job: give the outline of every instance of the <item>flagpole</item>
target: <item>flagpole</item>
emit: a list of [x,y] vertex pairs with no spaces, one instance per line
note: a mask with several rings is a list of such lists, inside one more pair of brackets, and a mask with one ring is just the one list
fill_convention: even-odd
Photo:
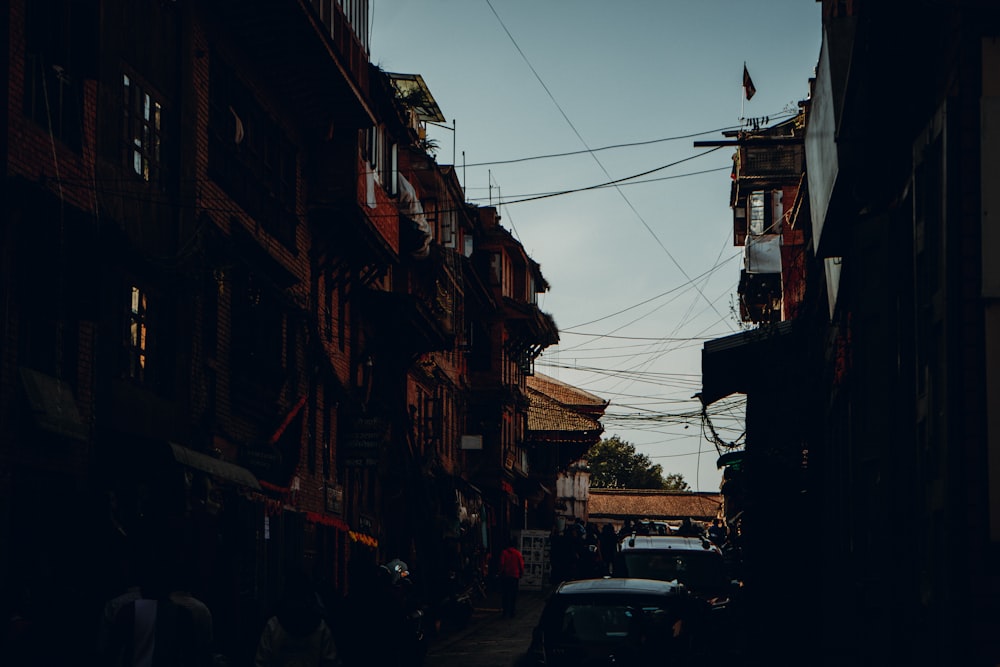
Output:
[[[744,119],[745,105],[746,96],[745,93],[745,83],[741,77],[741,96],[740,94],[741,102],[741,108],[739,121],[742,123]],[[744,72],[746,72],[746,61],[744,61]]]

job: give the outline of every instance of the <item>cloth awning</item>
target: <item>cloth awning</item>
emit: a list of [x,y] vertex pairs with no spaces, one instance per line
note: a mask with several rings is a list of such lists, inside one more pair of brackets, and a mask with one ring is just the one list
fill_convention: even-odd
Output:
[[179,464],[210,474],[217,478],[256,490],[260,490],[261,486],[256,477],[247,469],[232,463],[223,461],[174,443],[170,443],[174,458]]
[[72,390],[66,382],[29,368],[21,367],[19,370],[26,397],[35,423],[42,429],[58,435],[86,442],[88,436],[88,430],[79,413]]

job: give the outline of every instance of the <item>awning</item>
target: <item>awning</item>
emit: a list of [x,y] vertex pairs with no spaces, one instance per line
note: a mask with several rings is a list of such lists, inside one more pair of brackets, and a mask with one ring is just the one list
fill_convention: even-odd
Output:
[[88,430],[81,418],[76,405],[71,388],[63,381],[32,369],[20,367],[20,374],[29,406],[33,417],[39,428],[68,438],[84,441],[88,439]]
[[717,470],[727,466],[734,466],[739,467],[744,461],[747,454],[745,450],[740,450],[736,451],[731,451],[720,456],[717,460]]
[[703,344],[702,357],[702,389],[699,400],[706,406],[733,393],[748,393],[771,382],[780,381],[778,370],[786,356],[800,352],[792,348],[801,337],[795,320],[788,320],[707,341]]
[[179,463],[188,467],[202,471],[220,479],[260,491],[261,487],[256,477],[247,469],[232,463],[223,461],[174,443],[170,443],[174,458]]

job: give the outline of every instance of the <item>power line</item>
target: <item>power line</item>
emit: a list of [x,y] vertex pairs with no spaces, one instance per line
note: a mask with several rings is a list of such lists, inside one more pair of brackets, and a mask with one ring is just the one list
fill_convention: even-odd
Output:
[[[576,135],[591,156],[611,182],[615,182],[610,174],[573,124],[520,47],[489,0],[485,1],[514,46],[567,123]],[[616,190],[664,252],[685,278],[691,281],[685,270],[655,233],[632,203],[621,189],[616,187]],[[715,309],[714,304],[707,298],[699,287],[695,285],[696,291]]]
[[674,341],[685,342],[695,340],[709,340],[713,337],[702,337],[698,338],[688,337],[680,337],[676,338],[666,337],[645,337],[619,336],[607,334],[576,332],[560,329],[560,334],[565,333],[569,335],[573,335],[589,337],[606,338],[618,340],[655,341]]
[[[702,153],[697,154],[633,175],[611,180],[594,185],[536,195],[505,201],[499,201],[500,204],[507,205],[516,204],[570,194],[610,187],[615,187],[616,189],[627,181],[657,172],[697,158],[715,151],[722,147],[716,147]],[[640,216],[640,219],[664,250],[666,249],[652,230]],[[611,179],[610,174],[605,170],[605,174]],[[724,168],[715,168],[716,172]]]
[[733,126],[706,131],[657,139],[611,145],[597,148],[538,155],[492,161],[467,164],[462,166],[471,167],[492,166],[525,162],[530,161],[587,154],[608,150],[630,147],[649,145],[683,139],[687,139],[737,129],[742,126]]
[[694,279],[688,278],[688,282],[684,283],[643,301],[605,316],[565,328],[559,330],[562,332],[572,333],[572,329],[597,323],[624,313],[681,290],[689,288],[695,280],[708,276],[720,268],[726,265],[734,259],[740,256],[740,254],[736,254],[723,261],[716,264],[697,276]]
[[[622,182],[632,178],[637,178],[641,175],[627,177],[617,182],[609,182],[583,188],[559,191],[552,191],[541,193],[531,193],[511,195],[514,199],[510,201],[501,203],[508,204],[523,201],[530,201],[534,198],[541,198],[566,194],[571,194],[576,192],[600,189],[611,187],[622,187],[647,184],[723,171],[731,170],[731,165],[725,166],[644,180],[632,182]],[[492,204],[492,196],[485,197],[468,197],[466,201],[475,202],[488,201]],[[656,169],[662,169],[675,165],[671,164]]]

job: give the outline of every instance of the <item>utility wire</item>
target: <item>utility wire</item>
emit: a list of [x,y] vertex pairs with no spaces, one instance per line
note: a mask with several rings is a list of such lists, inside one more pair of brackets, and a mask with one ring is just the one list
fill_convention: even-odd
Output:
[[[518,203],[522,200],[529,201],[535,197],[555,196],[565,194],[570,194],[580,191],[600,189],[610,187],[621,187],[648,184],[657,182],[731,170],[730,165],[713,168],[632,182],[622,182],[631,178],[637,178],[638,176],[628,177],[617,182],[604,183],[579,189],[560,191],[553,191],[541,193],[530,193],[514,195],[510,195],[513,199],[509,201],[500,203]],[[492,196],[485,197],[467,197],[468,203],[487,201],[492,202]],[[674,165],[667,165],[658,169]]]
[[[493,6],[490,0],[485,1],[514,46],[571,129],[607,177],[613,182],[610,174],[573,124],[516,41]],[[653,238],[685,278],[691,283],[691,279],[684,269],[655,233],[625,194],[619,187],[616,190]],[[706,297],[701,288],[695,285],[696,291],[715,309],[714,303]],[[717,314],[722,315],[716,310]]]
[[622,148],[649,145],[683,139],[693,138],[740,128],[740,126],[729,127],[657,139],[603,146],[598,148],[522,157],[485,162],[471,163],[463,166],[472,167],[490,166],[519,163],[529,161],[588,154],[603,151]]
[[[570,189],[504,201],[498,201],[503,205],[509,205],[521,203],[604,188],[613,186],[621,196],[625,197],[620,189],[620,185],[627,181],[654,173],[703,156],[720,149],[722,147],[715,147],[703,152],[636,174],[585,187]],[[646,222],[639,216],[641,222],[667,254],[673,259],[669,252]],[[625,200],[636,214],[639,215],[626,197]],[[723,167],[715,170],[727,169],[730,167]],[[611,178],[605,169],[604,174]]]
[[[597,323],[625,313],[683,289],[687,289],[692,285],[689,278],[690,282],[679,285],[659,294],[610,314],[585,322],[564,328],[560,328],[560,333],[576,333],[572,330],[585,326]],[[695,280],[705,277],[711,274],[729,263],[734,259],[740,256],[740,254],[735,254],[723,261],[716,264],[697,276]],[[604,334],[603,337],[611,337],[610,334]],[[657,340],[663,340],[659,338]]]

